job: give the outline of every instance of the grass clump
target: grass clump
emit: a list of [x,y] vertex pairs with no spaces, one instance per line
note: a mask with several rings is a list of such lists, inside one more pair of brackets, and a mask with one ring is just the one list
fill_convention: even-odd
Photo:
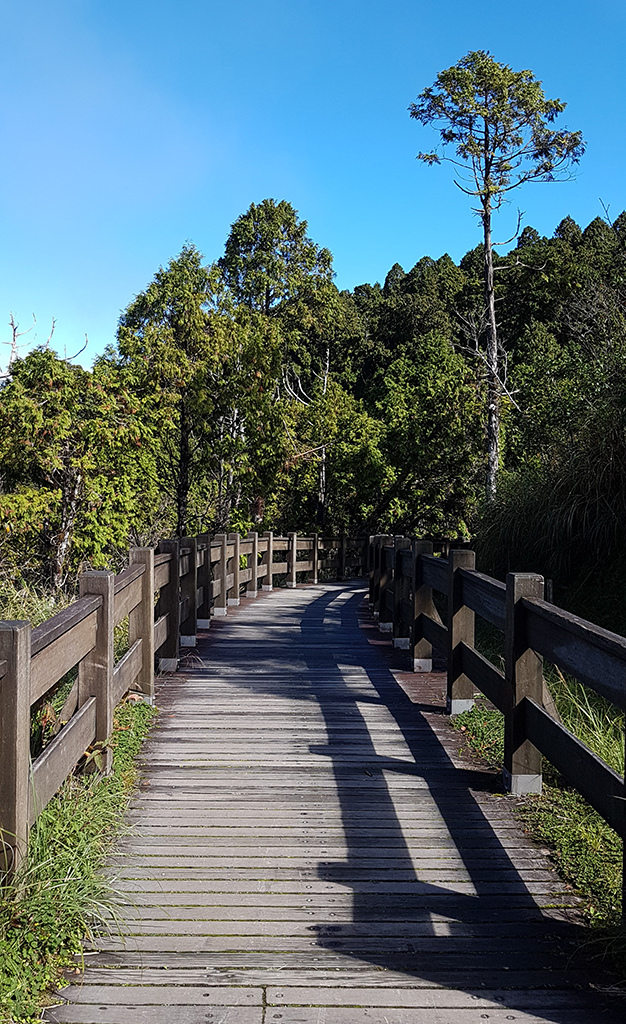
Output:
[[[544,758],[543,767],[543,794],[539,797],[529,797],[516,809],[532,836],[551,847],[554,863],[561,878],[573,885],[582,900],[581,911],[589,924],[603,928],[616,928],[620,921],[622,898],[622,841],[612,829]],[[615,709],[609,709],[606,720],[601,719],[595,693],[578,700],[580,683],[565,678],[561,686],[551,685],[557,709],[567,728],[576,733],[604,760],[619,771],[623,771],[623,719]],[[454,717],[453,726],[463,732],[469,750],[493,767],[501,768],[504,754],[504,718],[485,698],[477,698],[473,710]]]
[[45,992],[60,980],[64,969],[75,966],[75,956],[81,952],[83,940],[91,938],[94,928],[114,919],[117,894],[102,872],[103,861],[119,829],[129,794],[137,780],[136,757],[156,710],[144,703],[127,700],[116,708],[114,732],[111,741],[113,752],[113,772],[105,779],[94,774],[72,775],[44,810],[31,831],[27,858],[17,874],[0,891],[0,1021],[27,1022],[40,1020],[39,1011]]

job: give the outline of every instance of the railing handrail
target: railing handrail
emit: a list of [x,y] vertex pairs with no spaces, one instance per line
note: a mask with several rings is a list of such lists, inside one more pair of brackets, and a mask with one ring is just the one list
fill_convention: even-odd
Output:
[[[433,556],[430,542],[382,536],[370,537],[368,560],[370,575],[370,606],[382,632],[391,633],[396,646],[408,648],[414,671],[431,671],[433,645],[445,656],[447,665],[447,713],[454,714],[472,708],[475,688],[484,694],[504,716],[504,783],[515,796],[541,792],[541,758],[544,754],[620,836],[626,839],[626,791],[624,779],[544,708],[543,657],[572,675],[618,707],[626,709],[626,639],[545,601],[543,576],[526,573],[509,573],[505,584],[475,570],[473,553],[467,549],[450,550],[446,559]],[[474,618],[477,614],[504,632],[504,673],[475,649]],[[433,602],[433,589],[447,597],[447,622],[442,624]]]
[[[0,622],[0,677],[2,688],[0,731],[3,770],[0,774],[0,855],[5,851],[5,867],[13,869],[25,852],[29,828],[90,745],[101,744],[106,769],[111,759],[106,742],[113,728],[113,708],[126,692],[133,690],[151,702],[154,697],[155,658],[160,671],[176,670],[182,648],[195,646],[198,629],[207,628],[213,615],[227,614],[229,606],[239,603],[241,594],[255,599],[259,589],[272,590],[277,575],[285,574],[287,586],[297,586],[298,576],[316,584],[320,569],[334,567],[340,580],[346,574],[346,550],[358,548],[364,569],[368,538],[334,538],[262,535],[252,532],[241,538],[239,534],[188,537],[160,542],[158,548],[131,548],[128,566],[115,576],[110,572],[85,572],[80,578],[80,598],[33,630],[28,622]],[[78,677],[65,703],[68,719],[56,736],[30,765],[30,709],[53,691],[63,677],[78,666]],[[112,631],[127,617],[129,622],[129,650],[115,663]]]

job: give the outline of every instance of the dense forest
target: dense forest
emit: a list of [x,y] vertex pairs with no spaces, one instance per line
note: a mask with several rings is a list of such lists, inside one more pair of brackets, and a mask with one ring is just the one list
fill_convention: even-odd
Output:
[[364,533],[391,532],[476,541],[485,567],[495,572],[534,568],[565,581],[592,570],[601,558],[615,565],[624,554],[622,525],[626,511],[626,212],[613,221],[597,217],[583,230],[568,216],[548,238],[525,226],[511,252],[495,259],[495,285],[503,390],[497,494],[485,499],[487,382],[481,246],[467,253],[458,265],[448,256],[422,258],[407,272],[396,262],[383,281],[340,292],[333,283],[332,254],[307,236],[307,225],[288,202],[269,199],[250,207],[232,226],[222,257],[210,264],[192,244],[184,247],[129,304],[120,319],[116,340],[88,371],[43,346],[13,361],[0,393],[0,556],[2,566],[64,587],[82,566],[116,564],[129,543],[149,544],[164,535],[254,529]]

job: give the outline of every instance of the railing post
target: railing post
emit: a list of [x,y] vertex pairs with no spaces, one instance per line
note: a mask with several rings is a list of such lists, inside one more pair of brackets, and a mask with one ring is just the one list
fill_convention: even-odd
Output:
[[187,600],[187,613],[183,621],[181,614],[180,633],[180,647],[195,647],[197,635],[197,544],[196,537],[181,537],[181,547],[188,550],[189,569],[187,573],[181,576],[181,602]]
[[129,556],[130,564],[144,564],[144,572],[142,576],[142,594],[140,603],[129,613],[129,647],[141,638],[142,666],[134,684],[137,691],[145,695],[152,705],[154,698],[154,617],[154,548],[131,548]]
[[[82,574],[79,579],[79,594],[81,598],[90,595],[102,596],[102,603],[97,611],[96,642],[94,648],[79,662],[78,677],[78,708],[82,707],[91,696],[96,698],[96,727],[95,744],[105,744],[113,730],[113,715],[114,711],[112,685],[114,662],[114,574],[109,571],[90,571]],[[102,748],[102,771],[106,774],[110,772],[112,765],[112,750],[107,746]]]
[[432,646],[423,636],[423,616],[433,617],[434,604],[433,606],[432,588],[424,583],[422,555],[433,555],[433,545],[431,541],[414,539],[413,544],[413,568],[414,572],[412,588],[413,598],[413,624],[411,632],[412,656],[413,672],[432,672]]
[[273,577],[272,573],[273,557],[273,531],[267,531],[262,536],[267,539],[267,546],[266,550],[262,555],[262,560],[261,564],[267,567],[267,572],[264,578],[265,581],[262,585],[262,591],[272,591],[273,587]]
[[474,569],[475,563],[475,552],[465,549],[454,549],[449,551],[448,614],[448,657],[447,680],[447,714],[454,715],[470,710],[473,706],[474,687],[472,681],[461,671],[460,662],[461,651],[459,646],[463,640],[470,647],[474,648],[474,636],[475,616],[473,611],[462,603],[462,583],[459,573],[460,568]]
[[395,562],[395,553],[392,557],[392,565],[389,567],[386,547],[393,543],[395,552],[395,546],[396,538],[391,536],[384,536],[382,542],[380,555],[381,561],[381,566],[379,588],[379,613],[378,620],[380,632],[389,633],[393,633],[393,610],[389,609],[387,601],[387,590],[392,582]]
[[253,532],[247,534],[247,539],[252,542],[252,551],[248,558],[248,566],[251,570],[251,578],[247,586],[246,593],[246,597],[251,598],[256,598],[258,594],[258,532]]
[[380,614],[381,600],[381,585],[383,578],[384,567],[383,563],[384,555],[384,547],[386,543],[390,538],[386,535],[378,535],[376,547],[376,564],[374,594],[374,618],[378,619]]
[[316,531],[313,535],[313,546],[311,555],[312,565],[313,564],[311,581],[315,586],[318,582],[319,566],[319,536]]
[[368,569],[370,576],[370,609],[374,611],[376,604],[376,590],[378,582],[378,574],[380,566],[380,561],[378,555],[379,546],[377,535],[372,534],[370,537],[370,542],[368,546]]
[[213,613],[216,616],[223,616],[227,615],[228,601],[228,597],[226,580],[227,576],[228,560],[227,548],[228,544],[228,538],[227,534],[218,534],[214,539],[220,543],[220,557],[218,563],[217,577],[220,581],[220,592],[214,602]]
[[[239,533],[232,533],[228,535],[228,543],[233,545],[234,549],[232,559],[233,573],[233,582],[232,586],[228,591],[228,606],[239,606],[240,602],[240,537]],[[227,558],[226,567],[226,573],[228,574],[229,563]]]
[[13,872],[23,859],[27,851],[28,831],[30,734],[30,683],[31,627],[28,621],[1,621],[0,626],[0,748],[2,752],[2,769],[0,773],[0,874]]
[[198,569],[198,589],[202,588],[203,593],[202,600],[197,609],[197,625],[199,629],[208,629],[210,625],[211,574],[211,539],[209,534],[200,534],[197,539],[198,548],[204,547],[204,560]]
[[394,598],[393,621],[393,639],[394,647],[408,649],[410,643],[409,638],[409,624],[403,621],[403,602],[405,586],[405,577],[403,571],[403,560],[402,551],[411,548],[411,538],[396,536],[394,540]]
[[345,533],[342,531],[340,538],[340,545],[338,558],[337,577],[337,581],[344,581],[346,574],[346,559],[347,539]]
[[168,615],[168,635],[159,652],[159,671],[164,672],[172,672],[177,670],[179,659],[180,588],[180,582],[179,539],[161,540],[158,547],[158,552],[172,555],[169,562],[169,581],[160,590],[157,608],[157,617]]
[[535,746],[526,738],[523,706],[519,706],[525,697],[531,698],[541,705],[543,685],[543,659],[528,646],[526,636],[525,613],[520,601],[524,598],[543,598],[544,579],[541,575],[526,573],[508,573],[507,578],[505,648],[505,669],[506,691],[504,754],[504,783],[507,790],[516,796],[540,793],[542,788],[541,755]]
[[295,588],[297,584],[297,563],[297,533],[288,533],[289,542],[288,555],[288,571],[287,588]]

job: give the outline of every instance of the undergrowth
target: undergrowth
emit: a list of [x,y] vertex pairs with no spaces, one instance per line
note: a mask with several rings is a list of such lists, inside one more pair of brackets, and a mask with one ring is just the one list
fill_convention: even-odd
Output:
[[[621,912],[621,892],[622,842],[618,836],[575,790],[571,789],[557,770],[544,757],[543,766],[543,794],[539,797],[530,797],[519,806],[519,813],[531,835],[552,847],[556,867],[562,877],[574,886],[583,901],[581,910],[588,922],[603,928],[618,926]],[[544,667],[544,676],[563,724],[617,772],[624,773],[624,714],[588,687],[547,663]],[[504,751],[503,716],[484,698],[478,697],[473,709],[453,718],[453,725],[463,733],[469,749],[493,767],[502,768]],[[502,669],[501,634],[482,623],[477,624],[476,643],[481,652]]]
[[[517,811],[530,835],[551,848],[553,861],[560,876],[573,886],[581,900],[580,910],[587,923],[601,930],[603,941],[599,947],[599,955],[606,956],[608,951],[621,977],[626,970],[626,949],[622,940],[615,939],[621,916],[622,890],[622,840],[544,757],[543,764],[543,791],[541,796],[527,798],[518,805]],[[624,715],[592,690],[550,665],[545,665],[544,675],[563,724],[616,771],[624,773]],[[453,726],[463,732],[468,748],[491,766],[501,768],[503,763],[504,741],[503,716],[484,698],[478,697],[472,710],[453,718]],[[485,656],[502,668],[500,635],[483,627],[477,634],[477,645]]]
[[95,926],[105,926],[115,919],[116,892],[102,871],[103,861],[118,831],[129,794],[137,779],[135,760],[156,710],[145,703],[126,700],[117,707],[111,744],[113,751],[113,772],[108,778],[88,773],[71,776],[41,814],[30,835],[27,858],[14,878],[0,890],[0,1021],[29,1022],[39,1020],[39,1008],[46,991],[59,981],[64,970],[75,966],[75,956],[81,953],[83,939],[89,939]]

